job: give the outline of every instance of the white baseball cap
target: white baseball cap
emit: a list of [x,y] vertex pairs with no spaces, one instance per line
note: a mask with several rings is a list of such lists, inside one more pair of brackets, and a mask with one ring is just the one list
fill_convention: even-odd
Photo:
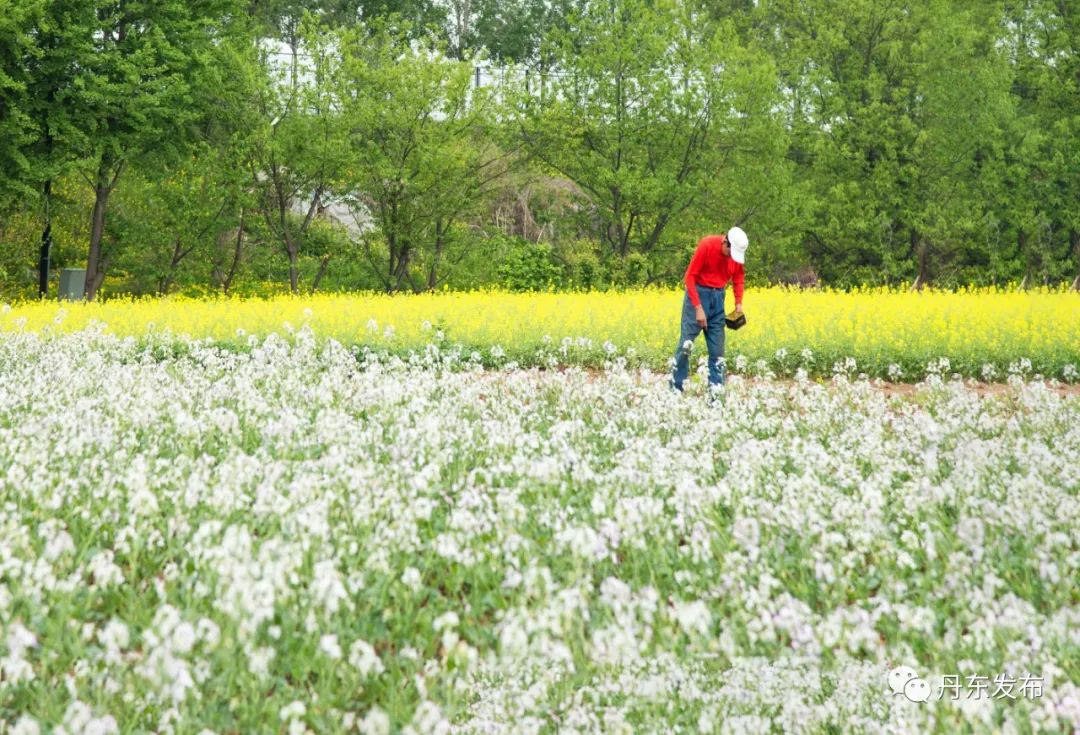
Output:
[[748,239],[746,233],[740,228],[736,226],[731,228],[727,233],[727,240],[729,244],[731,256],[734,261],[741,264],[745,263],[745,255],[748,245]]

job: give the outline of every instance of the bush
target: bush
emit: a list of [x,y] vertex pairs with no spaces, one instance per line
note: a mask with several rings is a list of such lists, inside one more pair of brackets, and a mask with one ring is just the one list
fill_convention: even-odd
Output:
[[640,253],[630,253],[625,258],[611,257],[608,262],[608,269],[610,281],[614,286],[642,286],[648,281],[649,265],[647,257]]
[[562,269],[555,259],[550,246],[543,243],[531,243],[524,241],[511,249],[505,260],[498,268],[499,285],[511,291],[528,291],[563,285],[563,276]]

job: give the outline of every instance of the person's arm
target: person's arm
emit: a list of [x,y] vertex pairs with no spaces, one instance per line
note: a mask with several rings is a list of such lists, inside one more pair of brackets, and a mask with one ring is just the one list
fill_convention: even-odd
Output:
[[698,245],[687,269],[685,277],[686,289],[692,305],[695,307],[695,321],[701,329],[707,328],[707,321],[696,286],[696,277],[704,264],[704,252],[703,241],[699,241]]
[[733,288],[735,300],[735,310],[738,312],[742,311],[742,305],[744,289],[745,272],[743,264],[737,264],[737,268],[732,278]]

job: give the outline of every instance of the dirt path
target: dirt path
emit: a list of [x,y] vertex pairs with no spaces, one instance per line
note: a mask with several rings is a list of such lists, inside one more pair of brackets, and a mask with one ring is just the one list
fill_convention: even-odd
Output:
[[[874,379],[869,384],[888,395],[906,398],[914,397],[927,387],[922,383],[898,383]],[[1008,383],[1000,382],[990,383],[969,379],[964,381],[965,387],[983,397],[1006,395],[1012,388]],[[1049,390],[1061,396],[1080,396],[1080,384],[1067,384],[1056,382],[1045,381],[1041,383]],[[797,383],[789,378],[769,379],[741,376],[742,382],[750,384],[766,383],[793,386]],[[603,376],[604,371],[596,368],[571,368],[560,366],[553,370],[562,373],[572,369],[584,369],[592,379],[598,379]],[[820,379],[811,381],[818,384],[825,384],[830,381]],[[659,377],[661,373],[653,372]],[[547,372],[543,368],[540,373]]]
[[[899,383],[884,381],[871,381],[872,386],[891,396],[906,397],[913,397],[926,388],[925,384]],[[965,387],[983,397],[1006,395],[1012,388],[1008,383],[988,383],[970,380],[964,382]],[[1061,396],[1080,396],[1080,384],[1068,384],[1043,382],[1043,386]],[[791,379],[767,381],[793,384]],[[757,379],[747,379],[750,383],[765,382]]]

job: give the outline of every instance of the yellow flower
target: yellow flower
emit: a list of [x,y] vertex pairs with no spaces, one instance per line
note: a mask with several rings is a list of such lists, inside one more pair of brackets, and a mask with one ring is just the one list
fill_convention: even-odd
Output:
[[[167,333],[236,342],[238,332],[259,337],[275,332],[290,338],[285,323],[309,327],[318,337],[403,351],[424,347],[435,333],[425,323],[444,333],[445,342],[483,351],[499,345],[511,359],[527,362],[539,354],[555,354],[558,361],[600,364],[608,357],[605,342],[623,352],[632,347],[635,360],[663,370],[678,344],[683,292],[665,289],[524,294],[485,290],[466,292],[440,291],[417,295],[355,294],[277,295],[267,298],[173,296],[92,303],[22,302],[0,313],[0,331],[46,331],[53,333],[81,330],[95,320],[106,324],[104,331],[125,337]],[[973,375],[987,362],[1006,368],[1012,361],[1027,358],[1050,376],[1068,364],[1080,364],[1080,294],[1063,290],[970,288],[955,292],[929,290],[917,293],[871,287],[850,292],[772,288],[748,289],[745,298],[748,327],[726,335],[728,356],[771,360],[780,348],[793,355],[807,348],[813,353],[815,370],[827,372],[835,360],[854,356],[860,369],[881,375],[889,364],[923,367],[932,359],[948,356],[957,371]]]

